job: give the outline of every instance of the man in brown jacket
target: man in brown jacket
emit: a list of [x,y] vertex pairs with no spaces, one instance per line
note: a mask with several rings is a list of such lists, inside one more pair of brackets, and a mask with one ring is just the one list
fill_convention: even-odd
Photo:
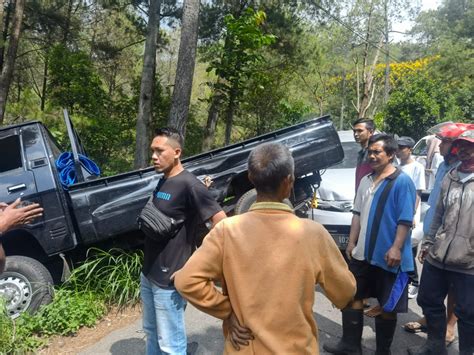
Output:
[[[199,309],[224,321],[224,333],[226,337],[224,353],[235,353],[243,343],[238,354],[319,354],[317,327],[313,315],[314,292],[315,285],[319,284],[330,301],[342,309],[351,301],[355,291],[355,281],[335,243],[324,227],[313,221],[296,217],[291,208],[281,201],[289,197],[294,181],[294,162],[288,149],[281,144],[269,143],[255,148],[249,156],[248,167],[249,178],[257,190],[257,201],[247,213],[222,220],[206,237],[202,245],[175,276],[175,286],[181,294]],[[235,318],[242,324],[240,338],[235,326],[229,334],[229,327],[236,323]],[[223,292],[219,291],[213,283],[217,280],[221,281]]]

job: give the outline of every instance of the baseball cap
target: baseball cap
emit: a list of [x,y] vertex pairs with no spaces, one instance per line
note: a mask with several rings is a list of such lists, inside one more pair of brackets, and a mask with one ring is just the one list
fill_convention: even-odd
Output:
[[406,136],[402,136],[398,138],[397,141],[398,146],[413,148],[415,144],[415,142],[413,138]]

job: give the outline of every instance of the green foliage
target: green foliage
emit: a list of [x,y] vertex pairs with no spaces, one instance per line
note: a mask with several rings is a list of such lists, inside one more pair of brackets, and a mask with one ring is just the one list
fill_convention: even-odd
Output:
[[74,290],[61,289],[56,292],[53,302],[43,307],[35,314],[31,316],[27,314],[22,315],[21,321],[18,325],[19,327],[23,326],[29,333],[43,336],[56,335],[68,335],[76,333],[83,326],[91,327],[106,314],[107,308],[103,300],[102,296],[95,292]]
[[439,122],[449,120],[457,120],[461,113],[452,95],[441,83],[431,77],[429,71],[421,71],[413,75],[409,75],[399,80],[397,86],[392,92],[383,112],[385,129],[391,132],[395,132],[400,135],[406,135],[418,139],[425,135],[428,128]]
[[128,252],[117,249],[113,249],[106,251],[95,248],[91,248],[88,253],[89,255],[88,260],[74,270],[69,280],[62,286],[69,291],[93,293],[100,296],[108,305],[116,305],[120,307],[137,304],[140,299],[140,276],[143,260],[143,253],[141,250],[132,252]]
[[264,57],[260,51],[263,47],[268,46],[274,42],[276,38],[273,35],[265,34],[262,27],[266,17],[264,11],[256,11],[249,6],[238,18],[231,14],[226,15],[224,19],[225,28],[223,45],[217,45],[212,52],[215,59],[211,60],[207,69],[208,73],[214,70],[219,79],[211,85],[214,89],[222,98],[221,102],[225,101],[229,115],[233,115],[238,106],[250,79],[258,70],[258,65],[264,61]]
[[24,313],[14,321],[7,316],[4,300],[0,296],[0,353],[11,353],[35,351],[47,343],[47,338],[52,335],[70,335],[75,333],[82,327],[92,327],[106,314],[109,306],[123,307],[136,304],[139,300],[140,287],[140,275],[143,259],[142,251],[130,252],[114,249],[108,252],[95,248],[89,250],[90,258],[73,271],[70,279],[57,290],[52,303],[42,307],[35,315]]
[[50,53],[49,65],[50,77],[50,87],[49,87],[52,103],[67,108],[72,112],[77,109],[90,114],[94,114],[103,108],[106,96],[101,86],[101,80],[95,72],[89,57],[85,52],[79,51],[72,51],[62,45],[58,45],[53,47]]

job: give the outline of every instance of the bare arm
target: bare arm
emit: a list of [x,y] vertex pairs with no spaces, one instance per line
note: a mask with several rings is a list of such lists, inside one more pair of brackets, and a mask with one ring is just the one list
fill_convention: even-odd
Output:
[[11,229],[11,228],[31,222],[34,219],[42,215],[43,209],[37,204],[33,204],[23,207],[17,208],[21,202],[19,198],[16,201],[9,205],[5,207],[4,203],[1,204],[2,211],[0,213],[0,233],[4,233]]
[[350,231],[349,240],[348,245],[346,249],[346,255],[350,261],[351,257],[352,259],[352,251],[354,248],[357,242],[359,235],[361,227],[360,224],[360,216],[357,214],[353,214]]
[[404,244],[406,238],[410,229],[410,226],[403,224],[398,224],[394,243],[385,255],[385,260],[389,267],[395,267],[399,265],[401,260],[401,250]]

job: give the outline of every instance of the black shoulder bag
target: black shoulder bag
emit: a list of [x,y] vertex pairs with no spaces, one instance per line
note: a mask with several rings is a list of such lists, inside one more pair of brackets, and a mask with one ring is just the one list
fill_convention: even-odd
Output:
[[148,237],[158,242],[164,243],[174,238],[182,227],[184,220],[177,220],[166,215],[157,208],[153,202],[154,195],[156,191],[155,191],[140,213],[137,219],[138,228]]

